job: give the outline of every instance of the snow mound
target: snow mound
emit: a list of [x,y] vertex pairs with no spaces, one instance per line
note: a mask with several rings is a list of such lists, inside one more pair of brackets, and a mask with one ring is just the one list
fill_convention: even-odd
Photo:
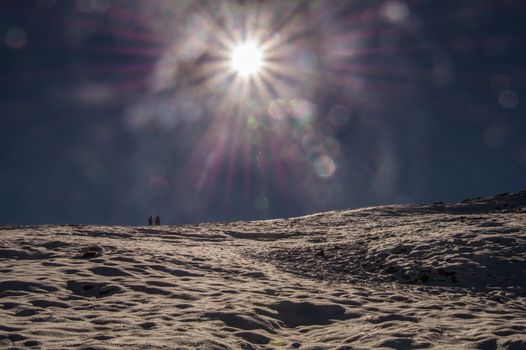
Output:
[[294,244],[280,247],[256,254],[262,260],[274,263],[282,269],[307,277],[324,280],[353,283],[363,282],[417,284],[430,286],[457,287],[480,291],[502,289],[520,294],[526,292],[526,231],[525,224],[526,191],[512,194],[502,194],[494,197],[469,200],[456,204],[437,203],[430,206],[390,206],[364,210],[337,212],[332,213],[333,220],[350,228],[346,235],[338,231],[337,237],[312,244]]

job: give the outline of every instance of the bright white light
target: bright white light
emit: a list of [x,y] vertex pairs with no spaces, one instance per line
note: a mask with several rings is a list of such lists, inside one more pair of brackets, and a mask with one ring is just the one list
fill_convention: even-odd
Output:
[[253,42],[246,42],[236,47],[232,50],[231,59],[231,66],[235,71],[244,76],[249,76],[257,73],[261,68],[263,64],[263,53],[261,49]]

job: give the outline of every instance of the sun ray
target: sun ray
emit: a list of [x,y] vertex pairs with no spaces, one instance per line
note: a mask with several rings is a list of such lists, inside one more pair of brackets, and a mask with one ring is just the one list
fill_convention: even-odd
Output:
[[[217,199],[239,181],[247,200],[254,201],[254,196],[265,195],[266,182],[286,183],[288,177],[304,174],[306,167],[313,171],[326,164],[338,165],[338,154],[325,145],[328,139],[335,139],[328,119],[332,106],[323,105],[325,91],[340,95],[349,113],[359,113],[374,108],[374,93],[395,87],[417,86],[416,68],[405,65],[390,66],[385,59],[395,51],[400,54],[438,49],[431,43],[402,41],[393,47],[378,45],[384,35],[399,35],[399,27],[381,16],[385,2],[376,2],[372,4],[317,2],[303,0],[284,2],[277,1],[183,2],[169,0],[161,2],[142,2],[132,9],[116,7],[108,14],[115,17],[116,21],[103,30],[112,32],[117,44],[112,45],[104,41],[93,49],[100,54],[107,54],[126,61],[122,68],[112,72],[124,89],[139,88],[148,93],[148,99],[136,103],[141,106],[133,117],[145,122],[133,124],[146,128],[152,124],[170,128],[176,134],[187,118],[200,133],[193,135],[196,139],[179,138],[173,141],[195,149],[187,154],[188,161],[180,172],[188,171],[190,178],[184,183],[194,183],[192,187]],[[198,117],[188,118],[188,106]]]

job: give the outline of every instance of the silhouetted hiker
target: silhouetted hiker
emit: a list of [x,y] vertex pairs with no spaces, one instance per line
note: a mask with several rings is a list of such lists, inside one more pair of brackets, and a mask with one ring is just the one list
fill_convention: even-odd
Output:
[[161,223],[161,219],[159,215],[156,215],[155,220],[155,225],[160,225]]
[[153,216],[150,216],[148,219],[148,223],[150,226],[153,225]]

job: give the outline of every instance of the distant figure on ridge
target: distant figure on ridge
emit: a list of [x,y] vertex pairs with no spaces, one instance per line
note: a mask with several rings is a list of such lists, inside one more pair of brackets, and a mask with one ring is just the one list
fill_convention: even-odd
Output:
[[149,226],[153,225],[153,216],[150,216],[148,219],[148,225],[151,225]]
[[161,225],[161,219],[159,215],[156,215],[155,220],[155,225]]

